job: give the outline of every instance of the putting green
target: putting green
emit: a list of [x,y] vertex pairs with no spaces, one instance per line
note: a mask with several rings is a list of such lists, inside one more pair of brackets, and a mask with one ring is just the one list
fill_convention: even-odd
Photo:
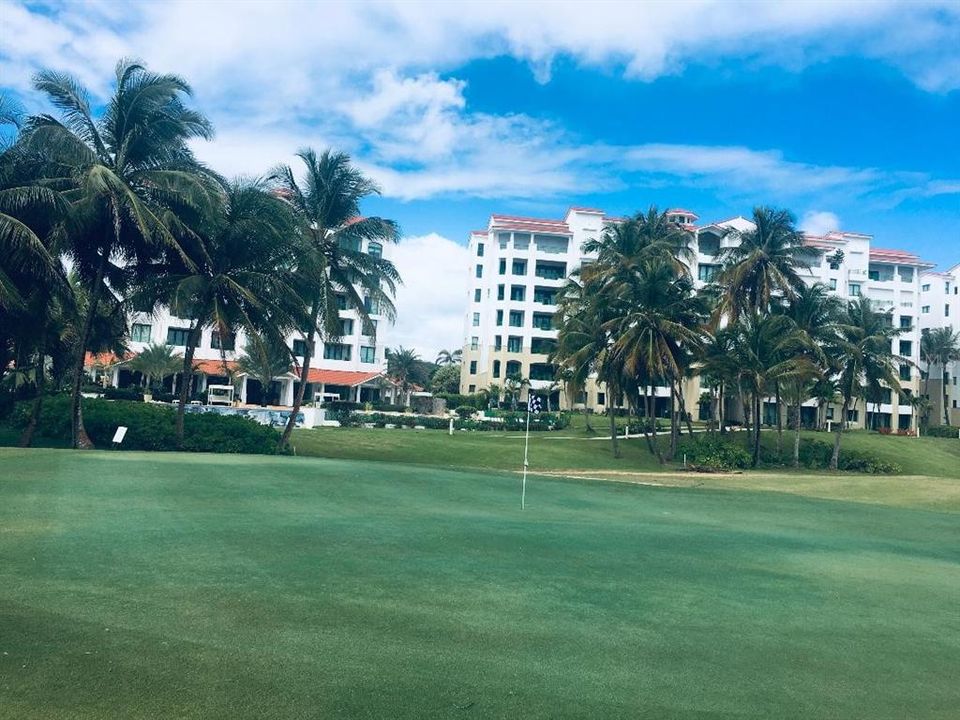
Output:
[[736,489],[671,488],[533,477],[525,513],[519,510],[519,478],[487,471],[462,472],[373,462],[260,457],[0,449],[0,718],[558,718],[955,718],[960,702],[960,612],[960,513]]

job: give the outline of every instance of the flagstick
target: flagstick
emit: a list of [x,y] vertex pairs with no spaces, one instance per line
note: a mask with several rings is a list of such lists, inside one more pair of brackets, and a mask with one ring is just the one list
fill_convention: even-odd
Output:
[[525,492],[528,467],[529,426],[530,420],[530,406],[528,401],[526,424],[525,447],[524,451],[523,474],[522,486],[521,509],[525,510]]

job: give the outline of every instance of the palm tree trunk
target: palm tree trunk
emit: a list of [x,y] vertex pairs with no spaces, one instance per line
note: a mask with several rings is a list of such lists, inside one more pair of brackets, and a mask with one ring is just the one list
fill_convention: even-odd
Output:
[[646,418],[645,429],[649,434],[647,439],[651,446],[651,450],[656,456],[660,465],[664,465],[664,459],[659,447],[657,437],[655,411],[655,397],[653,394],[653,388],[651,387],[645,397],[645,408]]
[[725,384],[721,381],[719,385],[718,396],[718,414],[720,435],[726,434],[725,417],[725,411],[724,407],[725,401]]
[[944,418],[944,424],[950,426],[951,424],[949,414],[948,401],[949,403],[949,392],[947,382],[947,364],[945,361],[942,365],[941,379],[942,391],[942,399]]
[[109,259],[109,250],[105,249],[101,257],[88,301],[88,307],[78,344],[76,363],[71,388],[71,413],[72,447],[76,449],[91,449],[95,447],[85,430],[83,422],[80,390],[84,373],[84,363],[87,346],[100,299],[104,277]]
[[681,381],[678,379],[677,386],[677,397],[679,405],[679,409],[683,420],[686,425],[690,438],[693,438],[692,423],[690,415],[687,411],[685,404],[685,400],[682,392]]
[[612,447],[613,458],[620,458],[619,441],[617,435],[615,412],[614,404],[612,398],[608,410]]
[[799,453],[801,433],[801,404],[802,388],[798,382],[795,410],[795,432],[793,458],[793,467],[799,468]]
[[310,363],[312,357],[316,334],[316,328],[319,311],[318,303],[315,303],[311,315],[311,325],[306,339],[303,364],[300,373],[300,386],[294,398],[294,405],[278,444],[279,449],[285,448],[288,444],[296,422],[296,418],[302,406],[309,375]]
[[846,424],[846,420],[849,410],[849,399],[844,397],[840,422],[839,422],[834,441],[834,446],[829,468],[837,471],[842,432],[843,433]]
[[779,381],[775,381],[775,402],[777,429],[777,457],[780,458],[782,453],[782,438],[783,432],[782,411],[783,413]]
[[36,390],[37,394],[32,406],[30,418],[27,425],[19,438],[18,446],[22,448],[30,447],[40,417],[45,389],[45,371],[44,364],[47,332],[45,325],[38,342],[38,364],[36,372]]
[[184,430],[185,406],[187,402],[193,378],[193,357],[202,335],[202,324],[198,319],[188,338],[187,346],[185,350],[180,383],[175,431],[178,448],[182,447],[183,442]]
[[752,462],[752,467],[757,467],[759,460],[760,448],[761,410],[761,390],[755,390],[753,394],[754,428],[754,438]]

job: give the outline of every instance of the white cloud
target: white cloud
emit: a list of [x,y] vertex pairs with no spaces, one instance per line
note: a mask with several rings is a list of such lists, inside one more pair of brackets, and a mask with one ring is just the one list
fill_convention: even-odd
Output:
[[396,301],[398,316],[396,325],[388,331],[386,339],[390,347],[402,346],[415,348],[425,360],[432,361],[440,349],[457,349],[463,346],[464,309],[468,290],[467,280],[470,258],[466,247],[435,233],[422,236],[404,238],[391,251],[390,257],[395,264],[403,280],[403,285],[399,287]]
[[800,229],[808,233],[815,235],[823,235],[828,232],[841,229],[839,217],[834,213],[826,211],[808,211],[803,217],[800,224]]

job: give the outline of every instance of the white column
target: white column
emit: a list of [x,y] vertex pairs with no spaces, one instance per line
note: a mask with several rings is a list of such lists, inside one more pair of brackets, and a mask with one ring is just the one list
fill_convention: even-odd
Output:
[[284,387],[283,385],[281,404],[290,407],[292,407],[294,400],[294,380],[289,378],[284,381]]
[[247,388],[247,383],[248,377],[244,376],[243,380],[240,387],[240,401],[242,404],[246,404]]

